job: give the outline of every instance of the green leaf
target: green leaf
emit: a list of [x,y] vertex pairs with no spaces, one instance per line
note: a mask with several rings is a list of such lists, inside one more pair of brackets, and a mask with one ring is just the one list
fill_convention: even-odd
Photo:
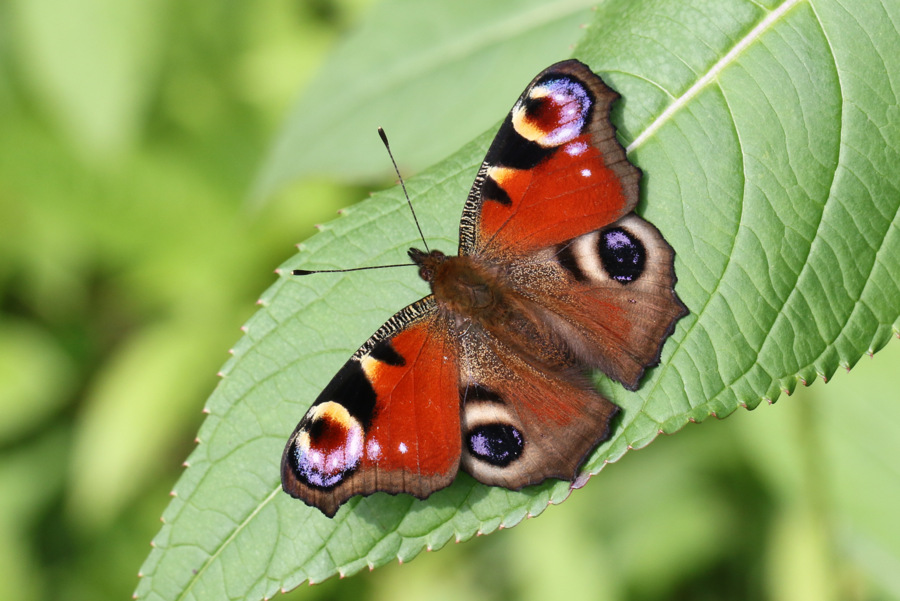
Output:
[[593,0],[457,0],[453,2],[422,2],[418,0],[391,0],[380,3],[352,35],[348,36],[305,89],[256,181],[254,196],[263,198],[292,180],[305,175],[333,175],[346,179],[365,180],[390,174],[390,167],[375,128],[384,126],[404,173],[421,169],[446,156],[495,123],[535,73],[550,63],[567,58],[572,45],[582,34],[581,25],[590,21]]
[[112,161],[135,142],[144,118],[158,66],[155,61],[163,55],[156,51],[163,39],[162,16],[167,4],[161,0],[135,0],[128,2],[113,0],[84,0],[74,3],[63,0],[15,0],[11,3],[14,40],[31,67],[22,73],[42,103],[55,117],[77,147],[85,151],[86,159]]
[[0,426],[0,442],[8,444],[23,433],[37,429],[43,420],[63,406],[67,399],[65,393],[74,378],[74,368],[71,361],[49,334],[23,321],[2,318],[0,322],[0,379],[3,383],[0,393],[0,411],[4,417]]
[[[591,475],[629,450],[710,415],[726,416],[742,405],[750,408],[836,371],[881,348],[900,326],[900,240],[898,233],[900,120],[897,113],[900,72],[900,5],[867,0],[845,5],[833,0],[769,2],[661,0],[604,4],[574,55],[595,68],[623,97],[613,115],[632,158],[645,173],[638,212],[657,225],[676,250],[677,291],[691,311],[665,346],[660,367],[650,371],[635,394],[605,380],[599,388],[625,410],[611,438],[594,452],[584,467]],[[284,275],[262,296],[262,309],[251,319],[208,405],[209,414],[146,564],[137,597],[155,599],[261,598],[301,584],[413,557],[421,551],[512,525],[569,495],[568,482],[550,482],[518,492],[483,486],[462,473],[453,485],[424,501],[382,494],[353,499],[331,520],[280,492],[278,466],[285,439],[311,402],[346,359],[386,318],[427,291],[412,269],[297,278]],[[307,243],[280,269],[346,267],[404,261],[404,250],[416,242],[415,227],[396,187],[351,209]],[[461,206],[491,136],[485,135],[407,183],[431,246],[453,250]]]

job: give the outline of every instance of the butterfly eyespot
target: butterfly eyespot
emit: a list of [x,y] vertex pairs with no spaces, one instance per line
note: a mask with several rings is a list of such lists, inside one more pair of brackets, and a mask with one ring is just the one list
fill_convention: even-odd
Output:
[[627,230],[620,227],[616,227],[601,232],[598,242],[598,251],[604,268],[611,278],[622,284],[628,284],[636,280],[643,274],[646,261],[646,251],[642,242]]
[[495,423],[478,426],[469,431],[466,440],[469,452],[475,457],[495,466],[505,467],[520,457],[524,449],[524,440],[521,433],[512,425]]
[[585,126],[592,103],[592,99],[584,86],[575,79],[564,77],[551,79],[534,86],[525,101],[513,109],[513,122],[516,132],[528,140],[535,142],[546,148],[559,146],[571,141],[580,135]]
[[314,407],[310,413],[306,425],[298,432],[289,455],[292,469],[299,480],[314,488],[329,489],[339,484],[351,472],[358,467],[363,451],[364,435],[362,425],[339,403],[328,401]]

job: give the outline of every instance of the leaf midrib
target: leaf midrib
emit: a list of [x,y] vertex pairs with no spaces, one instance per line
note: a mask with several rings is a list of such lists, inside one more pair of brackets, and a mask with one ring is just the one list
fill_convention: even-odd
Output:
[[772,27],[791,9],[802,2],[808,2],[808,0],[786,0],[779,7],[772,11],[746,35],[742,38],[694,84],[671,104],[632,141],[626,149],[626,153],[630,153],[641,145],[652,136],[691,100],[699,94],[701,90],[714,81],[723,70],[735,61],[738,56]]

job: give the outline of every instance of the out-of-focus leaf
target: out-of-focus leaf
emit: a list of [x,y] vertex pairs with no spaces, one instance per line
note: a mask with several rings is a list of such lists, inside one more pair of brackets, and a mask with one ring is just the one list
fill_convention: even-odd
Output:
[[140,129],[161,56],[157,51],[163,35],[161,16],[167,5],[166,0],[81,0],[77,2],[62,0],[12,0],[11,5],[17,51],[27,57],[28,69],[22,74],[32,85],[34,92],[58,120],[77,147],[81,147],[89,158],[113,159],[119,153],[129,149]]
[[[898,232],[900,122],[894,118],[900,74],[900,5],[869,0],[847,5],[831,0],[788,0],[767,5],[740,0],[697,2],[661,1],[606,3],[575,54],[601,73],[625,98],[613,115],[645,176],[640,213],[658,226],[677,252],[678,292],[691,310],[664,348],[661,367],[651,371],[635,394],[604,380],[599,388],[625,410],[610,440],[598,447],[584,467],[592,475],[627,451],[693,422],[778,398],[780,392],[854,365],[862,354],[880,349],[900,326],[900,238]],[[421,551],[512,525],[569,495],[569,483],[550,482],[518,492],[482,486],[465,475],[425,501],[381,494],[351,500],[332,520],[281,493],[277,467],[286,437],[314,398],[355,348],[397,309],[426,293],[412,269],[300,279],[285,276],[267,291],[208,405],[210,412],[155,542],[136,595],[150,599],[260,598],[302,583],[414,557]],[[282,270],[399,262],[416,235],[400,192],[393,189],[355,208],[314,238]],[[435,247],[452,250],[462,203],[490,137],[484,136],[408,184],[426,232]]]
[[65,393],[73,380],[73,367],[71,362],[56,342],[48,334],[25,322],[2,320],[0,324],[0,416],[0,442],[6,442],[29,431],[67,401]]
[[62,486],[65,462],[60,459],[65,456],[65,435],[58,429],[43,433],[25,446],[14,451],[5,451],[0,458],[0,598],[27,601],[42,598],[46,584],[42,578],[38,553],[28,535],[43,510],[58,496]]
[[[800,389],[789,399],[739,420],[741,427],[731,429],[754,470],[780,502],[773,519],[771,553],[767,560],[769,574],[765,582],[773,599],[809,598],[840,599],[840,581],[851,582],[861,576],[887,593],[886,599],[900,596],[900,581],[897,569],[900,564],[900,526],[895,518],[897,500],[900,496],[900,478],[893,460],[900,452],[895,434],[900,422],[895,365],[900,364],[900,343],[893,341],[872,359],[864,358],[854,369],[851,377],[839,372],[827,386],[820,385]],[[813,598],[809,591],[821,591]]]
[[566,58],[573,43],[583,34],[579,26],[589,21],[594,2],[587,0],[526,0],[421,2],[416,0],[389,0],[376,5],[354,33],[347,38],[307,86],[260,173],[253,195],[262,199],[294,179],[311,174],[327,174],[357,181],[389,174],[390,166],[375,129],[383,125],[391,140],[394,153],[404,173],[424,168],[462,146],[508,111],[523,86],[535,73],[552,61]]
[[[76,426],[71,457],[70,510],[82,527],[88,529],[106,525],[114,519],[139,488],[166,465],[159,460],[184,432],[177,426],[186,422],[184,415],[198,411],[192,401],[208,383],[195,377],[195,373],[209,367],[207,357],[214,351],[217,337],[204,335],[184,336],[190,330],[183,324],[176,321],[151,328],[131,337],[114,361],[110,362],[87,397],[87,404]],[[160,373],[169,374],[166,378],[159,378]]]
[[[898,391],[896,370],[880,368],[900,365],[900,344],[893,342],[869,364],[857,366],[868,382],[866,397],[860,397],[858,386],[842,377],[836,380],[833,386],[816,387],[812,402],[827,405],[818,440],[823,451],[822,465],[827,466],[828,474],[824,479],[828,486],[828,496],[837,515],[837,547],[846,551],[858,570],[866,574],[890,596],[900,599],[900,523],[897,519],[897,501],[900,497],[900,470],[894,458],[900,457],[900,439],[896,435],[900,425],[900,397]],[[858,491],[875,491],[877,494],[859,495]]]

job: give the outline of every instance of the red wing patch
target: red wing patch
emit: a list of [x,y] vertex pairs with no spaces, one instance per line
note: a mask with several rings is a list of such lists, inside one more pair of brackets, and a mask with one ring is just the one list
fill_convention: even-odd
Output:
[[487,174],[506,194],[511,202],[507,204],[490,199],[482,205],[481,223],[482,237],[487,247],[498,246],[520,254],[533,249],[548,247],[613,222],[628,212],[622,184],[615,171],[606,165],[599,150],[590,144],[590,135],[582,135],[559,147],[556,152],[531,169],[515,169],[498,166],[488,168]]
[[392,365],[367,356],[361,360],[362,366],[376,393],[375,413],[367,430],[363,466],[390,472],[401,471],[428,478],[433,478],[455,473],[460,446],[459,421],[458,372],[452,346],[445,338],[434,337],[423,326],[402,331],[391,340],[391,346],[405,361],[405,365]]

